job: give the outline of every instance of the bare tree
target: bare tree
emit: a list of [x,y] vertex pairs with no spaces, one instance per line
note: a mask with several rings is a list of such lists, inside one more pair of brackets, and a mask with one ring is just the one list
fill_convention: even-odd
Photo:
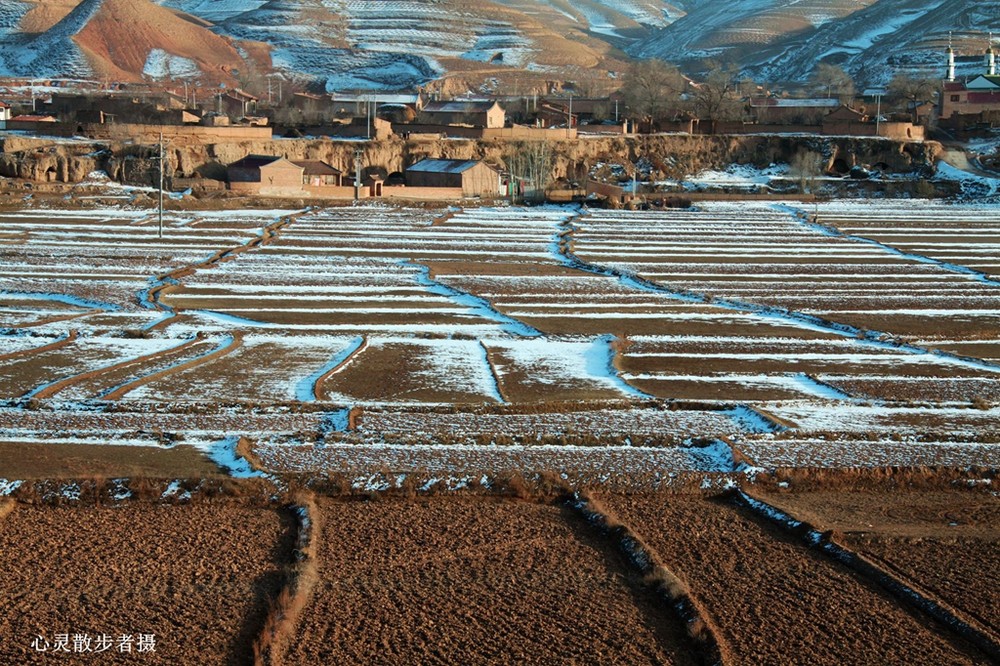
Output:
[[816,68],[813,74],[812,81],[816,89],[822,94],[829,98],[835,96],[843,102],[849,101],[855,95],[855,84],[851,76],[841,67],[821,62]]
[[552,179],[553,163],[553,155],[551,145],[546,141],[525,141],[510,143],[505,156],[505,162],[513,182],[520,184],[523,188],[525,198],[533,200],[543,199],[546,188]]
[[793,157],[790,163],[790,175],[798,179],[801,192],[808,193],[814,188],[816,178],[819,174],[822,167],[823,157],[818,153],[802,148]]
[[908,110],[914,123],[918,121],[917,107],[920,103],[931,100],[937,89],[938,83],[934,79],[915,77],[906,73],[897,73],[889,83],[888,90],[890,103],[894,103],[898,106],[908,106]]
[[654,123],[671,115],[679,109],[680,95],[686,88],[687,81],[676,67],[661,60],[651,59],[633,62],[625,74],[625,81],[621,90],[626,108],[637,117],[650,119]]
[[717,122],[737,117],[739,110],[739,102],[736,97],[737,83],[737,70],[731,66],[723,67],[716,63],[710,63],[710,71],[705,80],[695,85],[691,97],[694,108],[700,119],[711,121],[713,132]]

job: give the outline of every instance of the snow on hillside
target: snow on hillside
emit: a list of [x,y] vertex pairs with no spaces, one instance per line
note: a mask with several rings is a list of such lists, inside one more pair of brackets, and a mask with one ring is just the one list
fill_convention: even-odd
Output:
[[184,78],[197,77],[200,71],[197,64],[192,60],[179,56],[173,55],[161,49],[152,49],[148,56],[142,74],[156,79],[167,78]]
[[985,48],[987,31],[1000,32],[1000,0],[741,0],[732,4],[708,3],[688,8],[689,14],[631,47],[630,54],[639,57],[661,57],[681,64],[707,58],[739,61],[745,74],[762,81],[807,81],[820,61],[843,66],[861,86],[884,85],[897,70],[924,76],[941,76],[944,70],[944,51],[950,31],[954,33],[956,52],[969,56],[966,71],[960,58],[959,75],[976,73],[977,59]]
[[[943,70],[943,48],[953,31],[960,76],[977,74],[989,29],[1000,34],[1000,0],[737,0],[727,3],[649,0],[499,0],[483,5],[440,0],[148,0],[211,22],[210,31],[234,39],[267,43],[278,68],[326,81],[327,88],[409,88],[439,77],[457,59],[539,71],[548,65],[541,45],[579,30],[627,49],[636,58],[658,57],[676,63],[697,76],[705,58],[739,62],[745,75],[767,82],[807,81],[820,61],[843,66],[855,77],[859,88],[885,84],[896,70],[939,77]],[[42,35],[25,35],[18,26],[32,4],[21,0],[0,0],[0,74],[31,77],[91,76],[90,67],[74,39],[107,0],[84,0],[58,24]],[[153,50],[135,76],[188,76],[194,74],[192,62]]]
[[16,0],[0,3],[0,42],[19,32],[19,25],[22,18],[27,12],[32,5]]
[[250,14],[267,4],[267,0],[167,0],[159,3],[167,6],[172,7],[212,22],[220,22],[242,14]]
[[[86,60],[72,38],[85,27],[101,7],[103,0],[83,0],[77,7],[48,31],[36,37],[28,39],[23,33],[9,33],[6,38],[0,36],[0,75],[41,77],[56,76],[88,76],[91,72]],[[4,2],[5,7],[14,3]]]

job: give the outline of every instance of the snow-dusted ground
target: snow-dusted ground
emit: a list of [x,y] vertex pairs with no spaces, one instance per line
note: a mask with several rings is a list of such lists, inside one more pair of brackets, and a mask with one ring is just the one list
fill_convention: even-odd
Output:
[[[187,212],[168,215],[162,240],[148,211],[123,208],[94,211],[27,211],[2,214],[5,240],[0,253],[0,380],[8,387],[0,411],[0,439],[27,442],[101,442],[161,447],[166,440],[196,443],[233,467],[232,436],[266,439],[265,458],[283,469],[423,469],[444,475],[561,469],[594,480],[630,472],[643,477],[676,470],[731,472],[737,467],[725,445],[699,446],[703,438],[732,438],[746,455],[764,468],[786,464],[871,465],[993,461],[998,408],[989,404],[1000,388],[1000,301],[994,269],[1000,224],[992,208],[909,202],[833,202],[807,207],[765,202],[708,203],[687,211],[592,211],[575,207],[487,208],[440,212],[369,205],[304,212],[259,246],[247,247],[270,224],[294,211]],[[714,402],[672,405],[671,397]]]
[[320,447],[291,447],[286,445],[266,444],[257,450],[267,465],[277,468],[305,472],[335,470],[348,474],[385,470],[405,474],[414,472],[455,476],[472,474],[492,477],[512,472],[528,475],[548,471],[554,471],[577,480],[600,482],[616,477],[664,477],[680,471],[733,472],[735,467],[731,453],[724,445],[702,447],[582,446],[556,446],[424,445],[331,445]]

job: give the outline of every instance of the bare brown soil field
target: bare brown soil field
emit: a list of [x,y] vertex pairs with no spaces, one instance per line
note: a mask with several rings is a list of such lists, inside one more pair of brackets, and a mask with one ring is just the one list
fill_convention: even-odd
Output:
[[[323,393],[336,401],[340,395],[350,400],[400,402],[496,402],[495,398],[479,389],[474,377],[489,378],[489,373],[481,349],[475,341],[462,341],[468,344],[436,346],[396,339],[391,339],[371,343],[340,371],[323,381]],[[447,350],[451,347],[458,347],[460,367],[449,367],[441,362],[441,358],[453,356],[453,352]]]
[[984,340],[980,341],[955,342],[949,341],[939,341],[932,343],[929,341],[917,341],[917,344],[924,346],[929,346],[961,356],[969,356],[994,361],[1000,361],[1000,342],[993,340]]
[[833,530],[842,544],[865,556],[885,570],[958,611],[959,617],[985,628],[995,643],[1000,639],[1000,498],[980,488],[964,490],[936,491],[895,490],[887,492],[841,491],[811,491],[767,493],[766,501],[822,530]]
[[734,377],[728,381],[706,381],[700,378],[688,379],[671,378],[669,374],[660,378],[643,379],[628,377],[630,385],[654,397],[699,400],[744,401],[761,401],[795,399],[803,397],[803,393],[797,389],[771,384],[760,383],[755,385],[751,380]]
[[153,447],[111,446],[104,444],[68,444],[7,441],[0,441],[0,478],[13,479],[76,478],[104,477],[197,478],[210,477],[220,474],[218,467],[206,458],[203,453],[190,446],[177,446],[166,449]]
[[370,502],[321,500],[323,532],[319,554],[319,580],[286,660],[289,664],[496,663],[552,664],[556,663],[693,664],[680,622],[672,618],[665,602],[644,585],[623,558],[578,517],[560,506],[481,497],[412,499],[389,499]]
[[959,214],[944,216],[928,210],[902,215],[888,207],[866,210],[839,210],[833,205],[833,210],[822,217],[824,223],[846,234],[873,240],[905,252],[927,256],[946,263],[962,266],[990,275],[1000,275],[1000,265],[997,261],[996,248],[999,238],[995,215],[988,210],[967,209]]
[[902,609],[896,600],[826,556],[807,547],[781,530],[722,500],[684,495],[603,495],[600,500],[659,556],[664,565],[687,583],[693,597],[714,624],[728,664],[868,664],[875,658],[881,664],[944,663],[981,663],[983,657],[964,644],[942,635],[939,627]]
[[[5,572],[0,584],[0,664],[92,663],[127,664],[218,664],[249,663],[252,658],[251,644],[262,626],[268,603],[282,583],[282,568],[290,561],[294,534],[290,516],[268,509],[220,500],[212,502],[175,506],[131,502],[108,507],[92,506],[61,507],[18,505],[2,521],[0,532],[0,561]],[[79,653],[52,653],[58,634],[91,636],[91,654]],[[155,652],[137,652],[139,634],[154,635]],[[36,653],[31,644],[39,635],[49,642],[50,651]],[[119,651],[121,635],[135,638],[131,654]],[[97,636],[111,636],[112,646],[97,655]]]
[[[243,402],[262,404],[295,400],[295,384],[318,368],[345,344],[346,338],[334,337],[302,340],[298,345],[292,336],[270,336],[248,335],[243,338],[242,344],[228,352],[221,348],[219,354],[206,362],[199,362],[163,373],[119,397],[129,400],[134,399],[153,398],[160,401],[205,402],[204,396],[209,395],[217,402]],[[219,340],[214,340],[209,348],[219,347]]]
[[255,404],[197,403],[193,402],[182,405],[144,402],[137,401],[110,406],[104,410],[75,410],[44,404],[35,409],[0,408],[0,430],[6,433],[42,433],[50,437],[84,437],[114,441],[124,436],[134,436],[155,441],[158,433],[182,433],[186,431],[198,431],[201,435],[222,437],[229,433],[257,434],[304,431],[316,431],[325,416],[321,410],[292,410],[283,404],[267,409]]
[[935,431],[929,428],[925,430],[916,429],[907,434],[907,440],[895,441],[889,437],[860,438],[857,434],[833,433],[813,438],[788,437],[749,439],[739,442],[739,449],[755,464],[769,469],[782,468],[880,468],[896,466],[911,467],[967,468],[972,467],[1000,467],[1000,443],[989,441],[981,443],[968,443],[934,440]]
[[990,403],[1000,402],[1000,379],[993,377],[955,377],[943,376],[920,378],[916,377],[850,378],[820,376],[822,381],[850,395],[872,400],[885,399],[899,400],[964,402],[983,401]]
[[896,334],[910,340],[924,340],[933,341],[935,337],[945,340],[989,340],[995,337],[997,331],[1000,327],[1000,315],[993,313],[968,315],[956,314],[943,317],[935,317],[917,313],[900,313],[884,314],[874,309],[859,313],[836,311],[825,311],[820,315],[844,324]]
[[[454,445],[432,446],[417,444],[376,443],[371,445],[352,443],[330,443],[320,446],[260,442],[253,450],[263,469],[280,474],[302,474],[308,477],[338,475],[348,478],[356,490],[402,488],[415,479],[421,480],[417,485],[430,490],[468,487],[512,475],[531,478],[557,470],[561,478],[574,485],[585,486],[597,485],[618,489],[650,488],[670,484],[679,473],[694,471],[709,473],[733,469],[732,458],[720,460],[719,446],[619,446],[563,445],[536,446],[511,444]],[[503,441],[503,434],[495,438]]]
[[110,346],[91,345],[84,350],[79,342],[70,345],[0,362],[0,399],[17,398],[44,384],[92,370],[102,366],[114,363],[120,359],[118,350]]

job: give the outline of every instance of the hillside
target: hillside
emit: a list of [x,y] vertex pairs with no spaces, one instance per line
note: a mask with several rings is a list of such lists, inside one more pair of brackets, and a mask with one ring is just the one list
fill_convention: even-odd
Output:
[[843,66],[862,86],[883,85],[899,70],[921,75],[942,76],[944,71],[944,52],[951,31],[957,54],[968,56],[959,58],[959,73],[978,73],[981,56],[986,47],[988,30],[1000,33],[1000,2],[989,0],[744,0],[724,6],[707,3],[628,48],[632,56],[665,58],[697,71],[703,59],[716,59],[738,63],[745,73],[758,81],[807,81],[820,61]]
[[758,82],[806,81],[820,61],[842,65],[864,86],[883,84],[899,69],[930,75],[942,73],[943,49],[952,30],[961,73],[977,71],[976,57],[985,49],[987,30],[1000,31],[1000,0],[737,0],[731,3],[697,3],[692,0],[382,0],[6,0],[0,4],[0,75],[31,77],[82,77],[121,80],[182,79],[266,89],[265,76],[274,73],[327,90],[408,88],[434,81],[448,93],[472,91],[514,93],[543,89],[548,81],[573,80],[583,92],[605,92],[614,87],[629,58],[664,58],[697,75],[708,60],[733,62]]

